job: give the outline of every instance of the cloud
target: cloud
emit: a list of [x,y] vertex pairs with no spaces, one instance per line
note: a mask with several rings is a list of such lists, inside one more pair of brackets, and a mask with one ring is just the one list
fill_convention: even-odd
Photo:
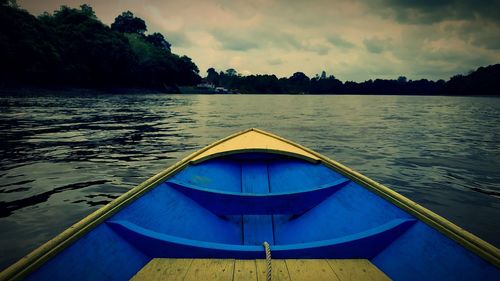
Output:
[[222,50],[239,51],[243,52],[261,47],[261,46],[266,43],[262,41],[262,38],[257,38],[254,36],[248,34],[244,34],[240,32],[236,32],[229,30],[217,28],[211,30],[210,33],[219,43]]
[[500,26],[488,21],[480,20],[475,21],[469,21],[449,22],[444,25],[444,29],[448,32],[470,44],[480,47],[493,50],[500,50]]
[[382,39],[377,38],[373,37],[375,38],[365,39],[364,38],[363,43],[368,51],[372,53],[379,54],[386,50],[390,45],[391,40],[389,39],[384,40]]
[[345,49],[349,49],[354,47],[355,45],[352,43],[346,40],[340,36],[338,35],[333,35],[327,38],[327,40],[331,43],[337,47]]
[[319,42],[300,40],[295,36],[290,33],[266,28],[256,28],[246,32],[242,32],[238,30],[224,29],[214,29],[209,33],[220,43],[221,49],[235,51],[248,51],[254,49],[269,49],[269,48],[286,51],[294,51],[299,50],[313,52],[323,56],[329,52],[329,47]]
[[187,37],[185,33],[181,32],[172,31],[168,31],[164,34],[165,36],[167,41],[172,44],[172,46],[184,48],[191,47],[194,43]]
[[[500,62],[500,1],[439,0],[408,1],[404,0],[313,0],[309,1],[293,0],[263,0],[245,1],[223,0],[174,0],[170,1],[152,0],[87,0],[103,23],[110,24],[121,12],[129,10],[147,22],[148,32],[161,32],[170,43],[175,53],[190,56],[201,70],[211,67],[218,69],[234,68],[247,74],[273,73],[280,77],[289,76],[299,70],[311,77],[324,70],[342,80],[360,81],[378,78],[397,78],[400,74],[412,79],[446,79],[457,73],[464,73],[479,66]],[[18,0],[19,5],[34,14],[56,10],[63,4],[75,7],[81,6],[81,0]]]
[[284,61],[283,60],[279,58],[274,58],[276,59],[269,59],[268,58],[267,63],[272,66],[276,65],[280,65],[284,63]]
[[496,0],[491,1],[485,0],[478,0],[474,1],[466,0],[422,0],[418,1],[396,0],[381,0],[375,1],[371,0],[365,2],[377,11],[382,13],[386,16],[392,17],[397,21],[402,23],[421,24],[431,24],[441,22],[447,20],[473,20],[477,18],[484,18],[495,22],[500,23],[500,17],[497,15],[500,10],[500,1]]
[[328,54],[330,49],[326,46],[319,45],[311,48],[309,48],[309,50],[314,52],[321,56],[326,55]]
[[239,51],[246,51],[257,48],[259,47],[259,43],[253,40],[248,38],[244,38],[240,37],[238,38],[230,36],[222,35],[218,35],[217,39],[221,44],[221,46],[223,50]]
[[302,50],[315,53],[320,56],[324,56],[328,54],[331,48],[328,46],[320,42],[309,42],[302,44],[302,46],[298,49],[301,50]]

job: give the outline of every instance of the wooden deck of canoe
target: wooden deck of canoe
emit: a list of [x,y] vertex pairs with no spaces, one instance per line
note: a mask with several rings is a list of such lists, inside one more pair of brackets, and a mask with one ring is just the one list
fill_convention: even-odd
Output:
[[[255,280],[259,281],[266,280],[266,263],[265,259],[253,260],[217,259],[173,259],[157,258],[152,260],[137,273],[131,280],[177,280],[182,281],[201,280],[205,281],[220,280]],[[368,260],[364,259],[274,259],[272,262],[272,280],[276,281],[327,280],[336,281],[351,280],[391,280]]]

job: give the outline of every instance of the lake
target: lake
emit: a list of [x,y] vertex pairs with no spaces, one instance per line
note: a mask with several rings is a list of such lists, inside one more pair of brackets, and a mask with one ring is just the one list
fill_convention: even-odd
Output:
[[391,188],[500,248],[500,98],[476,97],[361,96],[219,95],[108,95],[67,93],[41,96],[0,96],[0,269],[7,266],[92,212],[156,173],[192,152],[230,134],[252,127],[263,129],[311,148]]

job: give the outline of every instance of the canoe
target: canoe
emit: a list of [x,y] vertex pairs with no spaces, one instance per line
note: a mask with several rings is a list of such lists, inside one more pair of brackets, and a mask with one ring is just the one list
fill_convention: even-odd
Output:
[[268,244],[272,258],[271,265],[279,265],[278,261],[286,261],[288,273],[292,274],[297,266],[338,263],[361,260],[380,271],[385,277],[395,280],[500,280],[500,255],[498,249],[441,217],[386,187],[314,151],[264,131],[256,129],[249,129],[220,140],[194,153],[139,185],[69,228],[1,273],[0,279],[57,280],[128,280],[150,264],[162,261],[167,267],[186,259],[191,261],[260,260],[266,258],[264,242]]

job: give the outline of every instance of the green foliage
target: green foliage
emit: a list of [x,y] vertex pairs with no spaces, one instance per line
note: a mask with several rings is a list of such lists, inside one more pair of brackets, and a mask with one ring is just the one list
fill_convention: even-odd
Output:
[[186,56],[180,57],[150,43],[142,36],[138,34],[132,34],[130,33],[125,35],[128,39],[135,55],[137,59],[136,75],[147,81],[148,86],[155,87],[160,87],[163,85],[192,85],[198,83],[200,80],[197,66]]
[[500,64],[484,67],[480,67],[475,71],[470,72],[467,76],[459,75],[454,76],[444,85],[444,94],[467,95],[500,95]]
[[206,78],[207,82],[214,84],[215,86],[219,86],[220,84],[219,78],[219,74],[217,72],[214,68],[209,68],[207,71],[207,76]]
[[[159,88],[178,85],[191,85],[199,82],[198,67],[187,57],[180,57],[170,52],[170,45],[160,33],[145,36],[146,25],[143,20],[135,17],[129,11],[116,18],[114,30],[97,19],[93,10],[89,5],[83,5],[78,8],[63,6],[52,14],[45,13],[37,18],[11,4],[11,1],[0,0],[0,52],[0,85],[28,85],[98,87],[144,87]],[[133,31],[125,33],[116,30]],[[122,23],[116,25],[117,21]]]
[[297,72],[287,78],[278,78],[274,75],[252,75],[246,76],[236,75],[237,71],[233,69],[218,73],[214,68],[209,68],[205,80],[218,86],[222,86],[231,90],[243,93],[298,94],[304,93],[311,94],[369,94],[392,95],[416,94],[421,95],[499,95],[500,83],[500,64],[481,67],[467,75],[456,75],[446,82],[444,80],[430,81],[426,79],[414,80],[409,80],[404,76],[400,76],[396,79],[382,79],[370,80],[358,83],[350,81],[343,82],[337,79],[333,75],[327,76],[325,71],[311,79],[301,72]]
[[45,25],[51,29],[53,33],[52,40],[53,45],[57,50],[63,62],[60,70],[61,74],[59,83],[80,86],[95,86],[120,85],[122,81],[129,81],[129,74],[126,70],[133,66],[135,58],[126,38],[122,34],[112,31],[98,20],[89,6],[82,5],[81,9],[76,9],[63,6],[51,16],[46,14],[41,16],[40,19]]
[[0,7],[0,62],[0,85],[10,83],[23,83],[31,81],[42,82],[49,76],[59,62],[59,55],[50,41],[50,31],[40,22],[36,18],[25,11],[10,5],[10,1],[4,1]]
[[162,34],[156,32],[156,33],[151,34],[146,36],[146,41],[157,47],[169,52],[171,51],[171,44],[168,42],[166,40]]
[[236,76],[238,74],[236,70],[234,68],[230,68],[226,70],[225,73],[228,76]]
[[114,23],[111,24],[111,28],[112,30],[124,33],[132,33],[143,34],[147,29],[145,21],[137,17],[134,17],[133,12],[127,11],[116,17]]
[[180,85],[191,85],[199,83],[201,79],[199,75],[199,70],[195,63],[189,57],[185,56],[180,57],[176,55],[172,54],[175,63],[177,67],[177,75],[176,79]]

